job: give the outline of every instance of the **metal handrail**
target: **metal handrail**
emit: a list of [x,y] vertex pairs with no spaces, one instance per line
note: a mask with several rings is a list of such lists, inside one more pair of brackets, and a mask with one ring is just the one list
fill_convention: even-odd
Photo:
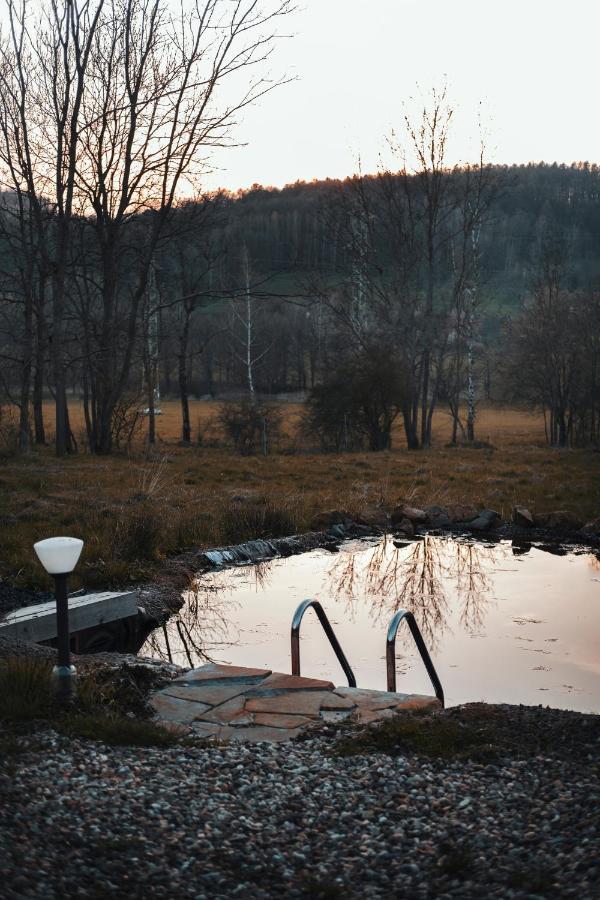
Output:
[[304,614],[309,607],[313,607],[329,641],[346,676],[350,687],[356,687],[356,679],[322,606],[317,600],[307,599],[298,606],[293,617],[291,629],[291,650],[292,674],[300,677],[300,640],[299,635],[300,627]]
[[396,661],[395,644],[397,632],[401,622],[406,620],[426,668],[437,697],[444,707],[444,694],[442,686],[414,616],[411,612],[402,609],[395,614],[388,629],[386,644],[387,690],[396,693]]

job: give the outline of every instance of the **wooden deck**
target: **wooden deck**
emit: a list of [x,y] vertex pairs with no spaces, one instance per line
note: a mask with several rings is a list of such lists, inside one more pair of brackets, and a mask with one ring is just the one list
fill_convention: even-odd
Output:
[[[139,600],[136,592],[99,592],[69,598],[69,628],[72,635],[80,631],[137,615]],[[51,640],[57,636],[55,601],[24,607],[10,613],[0,621],[0,636],[5,635],[18,640],[38,642]]]

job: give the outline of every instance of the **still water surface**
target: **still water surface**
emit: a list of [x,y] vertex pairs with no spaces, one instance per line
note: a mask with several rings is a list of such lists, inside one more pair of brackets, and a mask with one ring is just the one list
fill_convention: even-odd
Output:
[[[385,641],[388,624],[397,608],[413,610],[444,686],[447,706],[475,700],[543,705],[600,713],[600,562],[592,553],[580,552],[557,556],[534,547],[524,552],[506,542],[493,545],[428,536],[405,546],[396,546],[391,539],[345,543],[335,555],[321,550],[294,557],[209,573],[200,577],[197,592],[190,593],[179,615],[149,637],[139,654],[169,658],[182,665],[197,665],[209,660],[290,672],[290,623],[298,602],[310,596],[322,602],[361,687],[386,690]],[[344,683],[344,675],[311,609],[303,620],[301,646],[302,674]],[[411,693],[433,693],[423,666],[404,623],[398,635],[397,691]]]

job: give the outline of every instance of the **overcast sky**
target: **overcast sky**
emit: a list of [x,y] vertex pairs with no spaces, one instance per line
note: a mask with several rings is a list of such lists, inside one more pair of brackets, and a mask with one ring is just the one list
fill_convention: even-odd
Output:
[[403,102],[414,108],[412,99],[447,80],[451,102],[457,107],[452,161],[471,157],[479,108],[487,128],[490,159],[501,162],[600,160],[600,77],[599,70],[600,0],[382,0],[300,0],[303,8],[286,23],[295,36],[282,42],[269,63],[273,75],[285,72],[298,80],[277,89],[246,115],[235,135],[248,146],[221,151],[215,161],[219,168],[210,178],[207,187],[223,186],[232,189],[257,183],[279,186],[300,179],[343,177],[356,171],[359,156],[364,171],[375,171],[389,131],[402,126]]

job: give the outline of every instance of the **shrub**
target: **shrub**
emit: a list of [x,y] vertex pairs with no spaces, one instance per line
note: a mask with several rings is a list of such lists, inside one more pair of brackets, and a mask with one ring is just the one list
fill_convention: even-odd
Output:
[[130,449],[133,442],[141,433],[144,421],[142,412],[140,408],[143,398],[141,393],[129,393],[121,396],[114,410],[111,425],[112,438],[115,449],[120,450],[124,448]]
[[0,661],[0,719],[11,722],[25,721],[47,717],[52,712],[53,704],[52,665],[47,659],[19,657],[5,659]]
[[287,536],[296,532],[302,515],[295,502],[289,498],[282,498],[278,500],[257,499],[257,501],[240,503],[233,500],[222,509],[219,521],[219,530],[221,541],[226,544],[235,544],[255,539]]
[[133,561],[143,560],[151,561],[156,559],[163,544],[165,532],[165,523],[164,518],[151,504],[144,502],[133,507],[123,508],[119,515],[118,525],[115,536],[115,548],[118,555],[122,560]]
[[336,368],[329,371],[324,382],[312,389],[307,402],[305,429],[319,438],[323,449],[335,451],[368,449],[374,451],[390,449],[392,426],[402,406],[405,386],[402,366],[394,361],[393,355],[376,348],[372,351],[364,350],[350,358],[340,361]]
[[16,456],[19,452],[19,428],[17,416],[14,407],[4,406],[0,406],[0,455],[5,457],[12,456]]
[[117,672],[111,669],[94,669],[77,678],[75,695],[67,707],[56,702],[51,662],[45,659],[22,657],[0,660],[0,720],[10,725],[18,735],[18,724],[36,719],[50,721],[56,730],[68,736],[96,740],[112,745],[169,747],[181,738],[176,732],[148,719],[144,690],[152,685],[155,676],[140,667],[127,667]]
[[430,714],[426,711],[422,713],[404,713],[382,723],[376,727],[354,735],[350,734],[338,742],[336,750],[339,755],[344,756],[373,752],[379,752],[395,755],[410,752],[433,758],[487,760],[495,755],[494,734],[488,722],[469,724]]
[[223,445],[222,435],[218,420],[213,416],[202,419],[198,419],[196,433],[196,442],[198,447],[207,448],[217,448]]
[[357,419],[345,410],[337,407],[330,392],[330,385],[321,385],[313,389],[300,423],[300,434],[309,438],[317,438],[321,451],[336,453],[343,452],[355,452],[365,449],[365,437],[357,426]]
[[268,404],[246,398],[238,402],[232,402],[221,405],[219,413],[219,421],[225,435],[232,445],[234,450],[241,455],[253,455],[260,452],[266,455],[278,444],[281,434],[281,414],[277,408]]

